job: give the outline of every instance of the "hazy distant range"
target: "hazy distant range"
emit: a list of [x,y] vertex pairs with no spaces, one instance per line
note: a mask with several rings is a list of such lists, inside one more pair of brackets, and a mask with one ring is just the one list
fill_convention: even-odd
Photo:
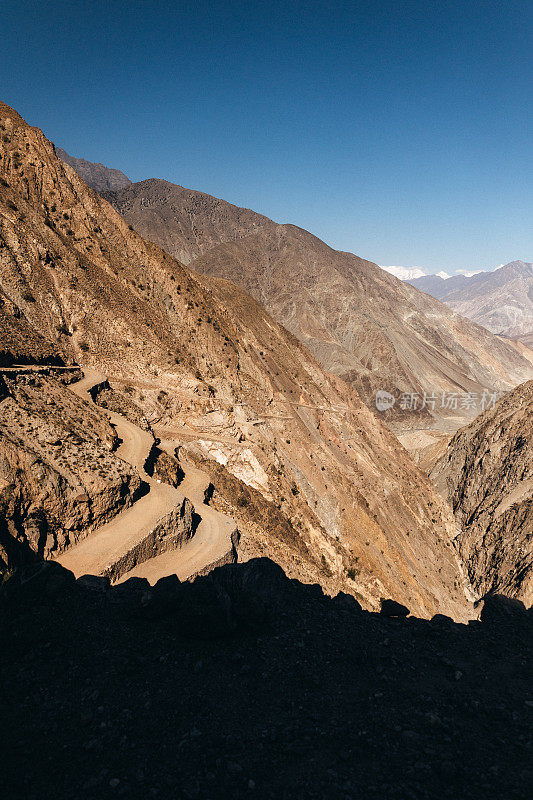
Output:
[[488,329],[492,332],[515,340],[519,340],[533,348],[533,263],[517,260],[502,266],[491,272],[480,271],[450,276],[445,272],[427,276],[420,268],[390,267],[382,267],[387,271],[445,303],[460,314],[469,318]]

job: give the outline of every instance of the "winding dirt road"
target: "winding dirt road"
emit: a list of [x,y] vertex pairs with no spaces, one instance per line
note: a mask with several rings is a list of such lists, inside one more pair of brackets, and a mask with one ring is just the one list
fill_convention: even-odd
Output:
[[[205,505],[205,492],[209,484],[208,475],[186,463],[180,462],[185,475],[178,490],[147,475],[144,466],[155,441],[151,435],[115,412],[108,411],[108,416],[122,442],[115,454],[135,468],[150,491],[112,520],[59,556],[56,560],[74,573],[76,577],[85,574],[99,575],[145,538],[159,521],[188,498],[201,518],[193,536],[179,549],[167,552],[137,566],[120,578],[121,582],[133,576],[146,577],[153,584],[161,577],[175,572],[182,581],[223,560],[232,552],[237,530],[235,523],[231,518]],[[83,400],[92,403],[90,389],[106,380],[106,376],[86,368],[83,379],[69,387]],[[168,441],[158,445],[174,456],[175,443]]]

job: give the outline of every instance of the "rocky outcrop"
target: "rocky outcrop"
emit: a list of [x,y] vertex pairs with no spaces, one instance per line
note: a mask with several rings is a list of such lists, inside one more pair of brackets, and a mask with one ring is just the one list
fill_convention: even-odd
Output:
[[157,480],[168,484],[176,488],[181,482],[185,474],[178,460],[167,453],[154,444],[149,457],[145,465],[145,470],[149,475]]
[[[10,367],[16,364],[20,365],[24,364],[61,365],[65,364],[60,349],[55,344],[49,341],[32,326],[23,315],[18,305],[0,293],[0,367]],[[3,242],[0,237],[0,261]],[[26,298],[34,297],[28,291]]]
[[194,509],[190,501],[185,497],[180,507],[176,508],[158,522],[146,537],[125,553],[116,561],[108,566],[102,573],[114,582],[137,566],[170,550],[177,550],[189,539],[194,535],[195,528],[194,515]]
[[5,563],[14,563],[32,552],[45,557],[58,554],[130,505],[140,489],[140,476],[113,453],[117,437],[105,416],[96,408],[88,406],[71,392],[60,377],[22,371],[4,373],[4,396],[0,403],[0,498],[1,510],[0,557]]
[[460,555],[467,569],[470,581],[480,596],[496,592],[522,600],[527,606],[533,603],[533,380],[518,387],[498,403],[495,408],[478,417],[472,424],[457,433],[433,469],[431,476],[440,492],[450,501],[460,530],[457,539]]
[[118,391],[112,388],[107,380],[102,383],[94,387],[91,393],[93,400],[99,407],[113,411],[121,415],[144,430],[149,430],[150,427],[142,410],[131,398],[127,393]]

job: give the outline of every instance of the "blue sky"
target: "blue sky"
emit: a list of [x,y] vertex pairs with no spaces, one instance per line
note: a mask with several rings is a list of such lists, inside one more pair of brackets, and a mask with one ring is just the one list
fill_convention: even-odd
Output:
[[308,229],[336,248],[348,250],[382,264],[419,266],[428,271],[488,268],[516,259],[533,261],[533,3],[529,0],[442,2],[438,0],[334,3],[316,2],[150,2],[32,2],[3,0],[1,24],[0,97],[72,154],[120,168],[134,180],[159,176]]

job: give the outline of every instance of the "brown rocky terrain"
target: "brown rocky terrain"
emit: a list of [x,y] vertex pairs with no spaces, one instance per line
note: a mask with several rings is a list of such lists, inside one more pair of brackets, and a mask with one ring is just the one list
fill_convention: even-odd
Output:
[[[131,505],[139,491],[141,482],[138,473],[113,453],[117,440],[117,435],[104,414],[95,407],[90,407],[67,389],[61,375],[47,369],[37,373],[5,370],[1,377],[0,424],[0,502],[1,506],[0,565],[16,561],[17,554],[30,550],[42,557],[60,553]],[[76,376],[68,373],[68,381]]]
[[[227,503],[240,530],[242,554],[259,549],[279,561],[291,576],[320,583],[334,594],[340,587],[359,595],[366,606],[377,608],[380,596],[393,596],[424,617],[441,610],[461,619],[471,614],[451,541],[453,523],[429,484],[391,433],[368,410],[355,391],[323,371],[311,354],[242,290],[227,281],[191,274],[181,263],[143,239],[59,157],[40,130],[28,126],[14,110],[0,104],[0,289],[17,316],[54,348],[65,363],[75,361],[106,376],[113,393],[114,408],[120,395],[128,395],[123,410],[138,408],[158,437],[184,460],[202,459],[222,466],[231,477],[213,492],[213,502]],[[274,506],[283,524],[266,523]],[[242,502],[255,505],[255,512],[239,515]],[[89,436],[80,417],[80,438]]]
[[533,380],[518,387],[506,396],[492,409],[479,416],[473,423],[459,431],[451,441],[445,453],[438,461],[431,474],[436,486],[451,504],[460,530],[457,543],[471,582],[480,596],[495,592],[518,598],[531,606],[533,599]]
[[[0,358],[0,366],[9,367],[15,364],[33,364],[64,365],[64,361],[55,343],[48,340],[29,323],[18,307],[8,297],[0,295],[0,339],[1,343]],[[34,298],[28,291],[26,297],[29,302],[34,302]],[[0,248],[4,241],[0,240]]]
[[[105,195],[142,236],[152,241],[196,271],[238,283],[311,350],[323,367],[350,382],[370,407],[375,409],[375,393],[381,389],[394,394],[396,405],[381,414],[397,431],[415,426],[433,427],[436,419],[447,418],[447,427],[453,431],[474,413],[460,405],[457,410],[442,408],[442,392],[476,393],[506,389],[531,377],[531,365],[512,346],[452,311],[448,307],[353,254],[336,251],[306,231],[292,225],[280,225],[260,215],[199,192],[188,190],[161,180],[151,179]],[[419,394],[417,410],[403,410],[398,402],[403,392]],[[421,410],[423,393],[439,398]]]
[[479,273],[469,277],[457,276],[444,280],[437,276],[426,276],[408,281],[412,285],[436,297],[444,302],[457,312],[485,327],[492,332],[511,338],[516,338],[531,346],[533,339],[533,264],[518,260],[505,265],[493,271]]
[[56,148],[57,155],[65,162],[72,166],[80,176],[86,183],[97,191],[116,191],[128,187],[132,183],[123,172],[117,169],[109,168],[99,163],[90,162],[82,158],[76,158],[71,156],[60,148]]

